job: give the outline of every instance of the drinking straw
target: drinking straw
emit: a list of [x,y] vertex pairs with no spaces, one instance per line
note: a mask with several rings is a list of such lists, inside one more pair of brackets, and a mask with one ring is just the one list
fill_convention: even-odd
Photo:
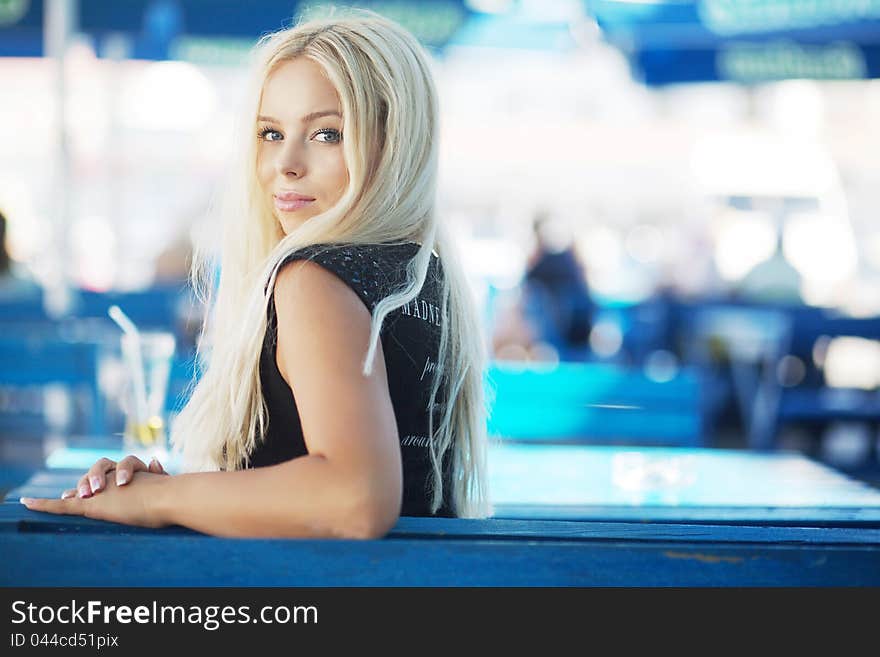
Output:
[[129,360],[134,360],[134,383],[135,399],[137,407],[138,423],[148,422],[149,414],[146,395],[144,367],[140,345],[141,341],[140,333],[132,321],[116,304],[108,308],[108,314],[120,327],[130,339]]

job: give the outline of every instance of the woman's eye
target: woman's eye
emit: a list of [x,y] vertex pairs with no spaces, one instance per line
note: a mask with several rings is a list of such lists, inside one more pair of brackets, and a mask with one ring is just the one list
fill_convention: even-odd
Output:
[[280,133],[276,130],[270,128],[266,128],[259,132],[259,137],[266,141],[277,141],[279,140],[270,135],[277,135],[280,139]]
[[318,131],[314,134],[313,138],[319,141],[327,143],[338,143],[341,139],[342,135],[338,130],[332,129],[323,129]]

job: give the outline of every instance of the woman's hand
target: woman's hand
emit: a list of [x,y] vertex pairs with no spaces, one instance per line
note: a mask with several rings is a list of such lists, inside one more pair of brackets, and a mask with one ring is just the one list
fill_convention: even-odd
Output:
[[[71,496],[61,499],[21,498],[21,502],[30,510],[69,515],[80,515],[90,518],[145,527],[156,528],[167,525],[159,516],[153,504],[167,475],[151,472],[144,466],[135,470],[127,485],[117,485],[114,477],[107,477],[100,494],[86,497]],[[120,465],[134,457],[128,457],[119,462]]]
[[117,462],[105,457],[98,460],[79,480],[76,488],[68,489],[62,492],[61,499],[66,499],[77,496],[81,498],[87,498],[107,487],[107,475],[115,470],[115,480],[117,485],[122,486],[131,481],[135,472],[142,471],[167,475],[167,473],[157,459],[153,458],[149,465],[145,465],[142,460],[132,454]]

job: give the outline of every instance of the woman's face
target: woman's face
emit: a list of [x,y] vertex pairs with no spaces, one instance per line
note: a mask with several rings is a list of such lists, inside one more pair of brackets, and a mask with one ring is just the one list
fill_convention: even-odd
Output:
[[261,190],[279,222],[284,233],[288,234],[308,219],[329,209],[340,199],[348,183],[348,173],[343,154],[342,137],[343,118],[341,105],[336,91],[317,63],[301,57],[281,63],[266,80],[260,105],[257,128],[257,174]]

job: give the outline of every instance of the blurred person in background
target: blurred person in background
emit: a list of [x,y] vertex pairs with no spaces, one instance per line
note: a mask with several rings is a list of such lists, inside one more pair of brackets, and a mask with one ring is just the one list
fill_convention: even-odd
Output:
[[14,263],[7,247],[7,226],[8,222],[6,216],[0,210],[0,301],[15,301],[41,298],[41,286],[34,280],[14,268]]
[[[218,290],[209,297],[203,348],[204,373],[172,428],[172,443],[182,454],[187,472],[170,477],[156,460],[147,465],[135,457],[99,460],[60,500],[22,499],[29,509],[73,514],[150,527],[180,525],[220,536],[379,538],[392,528],[400,515],[485,517],[489,511],[485,467],[486,429],[483,380],[485,361],[479,319],[454,243],[435,213],[438,118],[436,91],[427,54],[413,36],[394,23],[369,11],[352,11],[338,17],[309,22],[262,37],[256,49],[256,68],[238,168],[227,187],[226,225]],[[196,267],[211,292],[213,266],[197,253]]]
[[781,228],[777,231],[777,237],[774,251],[768,258],[752,267],[736,286],[735,293],[740,299],[762,303],[803,304],[803,299],[801,291],[802,277],[799,271],[789,262],[784,253],[784,245],[783,232]]
[[594,308],[586,273],[569,230],[546,212],[539,212],[533,221],[534,248],[529,258],[523,284],[523,307],[530,324],[535,328],[537,339],[552,346],[559,354],[562,360],[582,360],[589,351],[589,339],[593,321]]

